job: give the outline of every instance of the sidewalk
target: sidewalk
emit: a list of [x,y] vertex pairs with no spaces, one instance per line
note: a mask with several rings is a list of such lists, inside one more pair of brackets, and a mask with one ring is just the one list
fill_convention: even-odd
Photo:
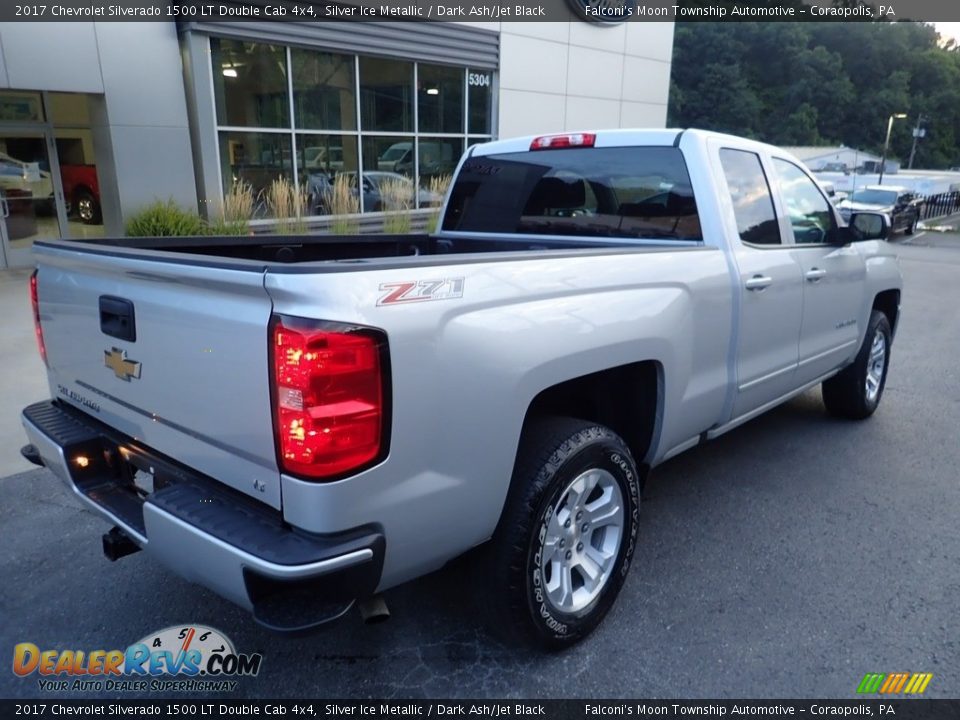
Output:
[[19,449],[27,442],[20,423],[20,412],[26,405],[49,397],[45,369],[39,355],[36,343],[28,290],[30,270],[0,270],[0,369],[0,468],[0,478],[35,467],[20,457]]

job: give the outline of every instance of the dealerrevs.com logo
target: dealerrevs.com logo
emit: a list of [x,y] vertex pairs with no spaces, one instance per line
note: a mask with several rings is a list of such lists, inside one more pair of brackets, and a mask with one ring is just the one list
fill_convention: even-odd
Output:
[[262,662],[260,653],[239,654],[228,637],[216,629],[198,625],[170,626],[147,636],[123,650],[107,650],[41,649],[36,644],[25,642],[14,646],[13,672],[22,678],[36,677],[40,690],[49,692],[68,691],[156,692],[161,691],[194,692],[199,691],[222,692],[235,690],[238,682],[235,678],[257,676]]

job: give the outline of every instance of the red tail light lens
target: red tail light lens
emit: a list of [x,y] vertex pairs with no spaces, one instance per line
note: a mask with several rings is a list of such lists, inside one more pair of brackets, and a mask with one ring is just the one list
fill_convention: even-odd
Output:
[[530,150],[538,150],[568,148],[579,147],[593,147],[597,136],[593,133],[573,133],[567,134],[544,136],[537,137],[531,143]]
[[387,353],[385,336],[377,330],[331,323],[319,323],[287,316],[274,316],[271,359],[274,378],[274,415],[280,461],[284,472],[315,480],[333,480],[377,462],[387,453],[385,393]]
[[36,338],[40,355],[45,365],[47,365],[47,356],[40,319],[38,289],[37,270],[34,270],[30,278],[29,284]]

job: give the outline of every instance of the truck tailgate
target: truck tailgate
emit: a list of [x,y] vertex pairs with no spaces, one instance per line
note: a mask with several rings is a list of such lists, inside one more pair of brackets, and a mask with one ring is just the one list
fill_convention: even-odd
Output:
[[281,507],[280,481],[275,455],[268,368],[268,324],[272,305],[263,285],[263,270],[255,263],[197,264],[196,258],[168,254],[157,260],[141,253],[78,250],[38,245],[38,297],[52,394],[153,449],[274,507]]

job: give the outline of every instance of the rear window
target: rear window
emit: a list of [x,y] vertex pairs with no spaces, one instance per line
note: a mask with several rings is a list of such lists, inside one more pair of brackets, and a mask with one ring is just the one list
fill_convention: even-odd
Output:
[[452,231],[689,240],[702,240],[699,218],[685,162],[679,149],[672,147],[615,147],[555,149],[470,158],[463,164],[451,194],[443,224],[443,230]]

